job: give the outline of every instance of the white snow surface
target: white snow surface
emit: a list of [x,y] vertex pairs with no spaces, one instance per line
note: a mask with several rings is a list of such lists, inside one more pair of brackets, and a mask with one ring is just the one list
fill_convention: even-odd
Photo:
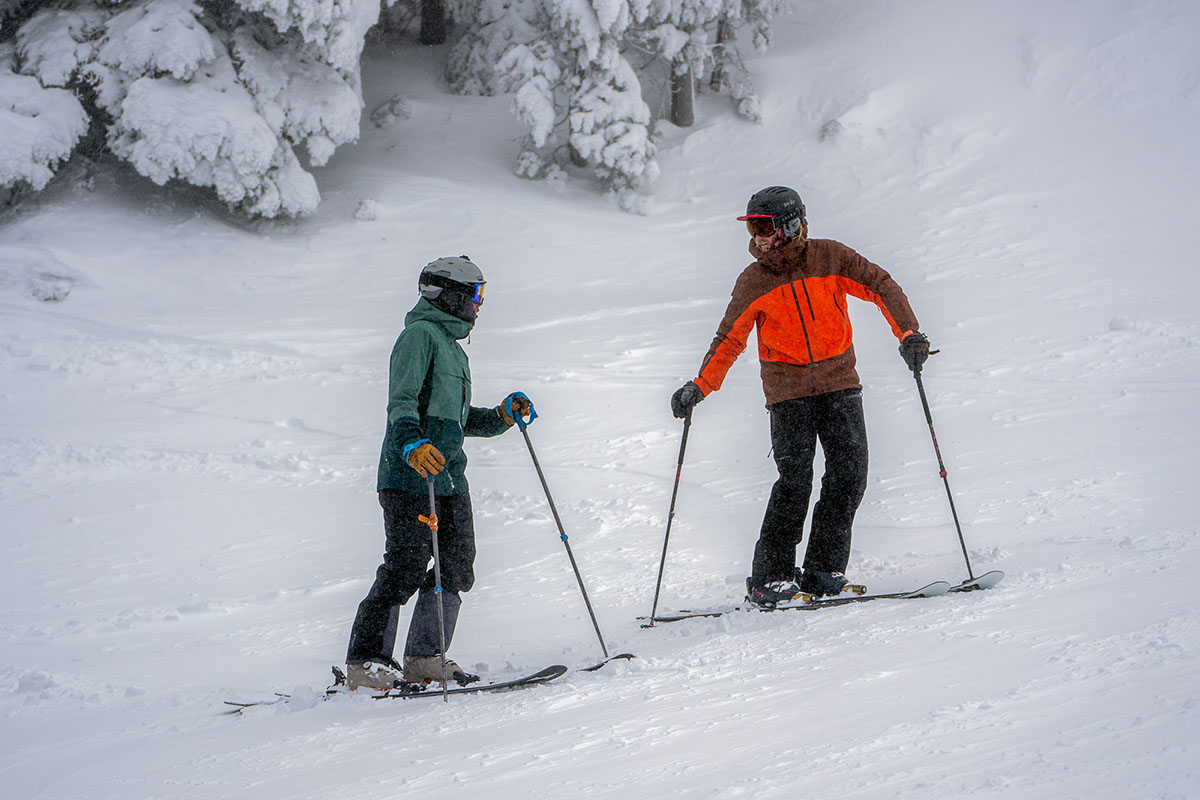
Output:
[[[669,129],[644,217],[623,213],[582,182],[522,182],[509,172],[521,130],[505,99],[445,96],[427,49],[405,48],[363,64],[367,108],[403,94],[411,115],[364,131],[317,172],[323,205],[306,221],[248,226],[122,169],[96,169],[90,181],[59,180],[0,226],[0,785],[10,798],[564,798],[756,797],[1188,798],[1200,795],[1200,604],[1192,581],[1200,566],[1193,480],[1200,440],[1200,329],[1192,200],[1200,180],[1199,5],[1173,2],[803,2],[775,25],[773,50],[748,64],[759,82],[763,123],[743,123],[723,99],[701,97],[694,129]],[[738,215],[751,191],[777,182],[796,186],[808,205],[813,236],[843,240],[896,275],[937,348],[924,377],[975,573],[1002,568],[1008,578],[989,592],[804,613],[751,614],[639,628],[652,602],[681,430],[666,400],[695,371],[748,254]],[[319,697],[383,550],[374,486],[390,350],[427,260],[468,253],[489,277],[487,303],[469,346],[479,406],[524,389],[542,414],[530,430],[610,649],[639,657],[525,692],[409,702]],[[521,436],[469,443],[480,554],[452,655],[497,681],[556,663],[580,668],[599,658],[599,646]],[[967,574],[914,385],[877,310],[853,305],[872,451],[871,482],[857,521],[850,575],[880,592]],[[697,410],[687,451],[660,606],[664,610],[737,602],[774,472],[753,349]],[[291,691],[296,701],[223,716],[223,699],[260,700]]]

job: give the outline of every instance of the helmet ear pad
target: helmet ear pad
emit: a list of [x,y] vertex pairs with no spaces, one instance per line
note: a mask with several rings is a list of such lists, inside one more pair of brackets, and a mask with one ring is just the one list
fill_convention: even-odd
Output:
[[798,237],[806,225],[806,222],[802,216],[795,216],[783,222],[783,238],[785,242],[789,242]]

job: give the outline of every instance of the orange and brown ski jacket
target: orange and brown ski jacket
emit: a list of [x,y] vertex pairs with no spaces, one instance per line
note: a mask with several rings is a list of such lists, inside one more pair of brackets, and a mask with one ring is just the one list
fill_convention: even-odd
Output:
[[767,405],[786,400],[861,387],[855,367],[851,322],[847,312],[847,294],[877,304],[898,340],[920,327],[903,291],[887,272],[839,241],[799,238],[774,251],[763,253],[751,243],[750,250],[757,260],[743,271],[736,282],[728,308],[694,382],[706,396],[720,388],[729,369],[746,347],[751,329],[756,330],[762,382]]

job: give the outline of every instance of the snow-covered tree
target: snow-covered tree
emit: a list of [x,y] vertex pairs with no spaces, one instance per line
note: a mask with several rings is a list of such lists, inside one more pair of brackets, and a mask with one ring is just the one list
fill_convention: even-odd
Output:
[[784,9],[786,0],[649,0],[645,20],[631,33],[631,39],[642,49],[651,52],[668,65],[671,85],[671,121],[686,128],[692,124],[692,97],[696,86],[706,81],[713,92],[730,96],[740,117],[752,121],[760,121],[760,106],[751,77],[742,60],[738,43],[738,31],[749,26],[755,49],[761,53],[769,46],[772,20]]
[[517,174],[534,178],[561,172],[570,165],[589,168],[626,209],[638,208],[638,190],[658,175],[650,109],[643,99],[639,78],[619,46],[636,16],[628,0],[475,0],[467,11],[472,22],[453,50],[447,66],[447,81],[459,92],[481,94],[512,92],[514,110],[530,131],[516,165]]
[[194,0],[59,0],[22,21],[14,39],[17,72],[37,79],[41,86],[70,90],[104,130],[106,147],[156,183],[178,180],[212,189],[231,206],[264,218],[313,212],[320,199],[315,180],[305,167],[325,164],[337,146],[357,138],[362,107],[359,62],[365,34],[378,18],[379,0],[229,0],[202,5]]
[[651,117],[649,108],[641,96],[641,88],[636,73],[619,51],[613,37],[607,36],[601,38],[597,55],[570,80],[571,93],[568,120],[570,150],[584,159],[617,197],[623,207],[630,210],[636,209],[636,191],[657,177],[656,147],[651,136]]
[[671,85],[671,120],[682,127],[693,124],[693,90],[707,75],[713,91],[731,96],[741,117],[759,120],[758,100],[737,48],[737,29],[752,25],[756,46],[764,48],[769,41],[769,24],[785,0],[457,0],[466,28],[447,61],[447,81],[456,92],[474,94],[513,93],[515,111],[530,129],[526,144],[517,160],[516,172],[529,178],[558,173],[569,165],[587,166],[629,207],[637,207],[636,191],[657,176],[652,114],[642,88],[647,76],[652,86],[666,75]]
[[[523,69],[532,65],[522,63],[503,70],[497,68],[513,48],[521,48],[510,57],[523,61],[531,56],[526,51],[543,36],[549,23],[542,4],[533,0],[464,0],[460,14],[467,21],[462,34],[450,51],[445,70],[446,80],[454,91],[461,94],[491,96],[500,93],[509,82],[504,77],[515,68]],[[539,57],[556,62],[557,53],[543,49]]]
[[726,0],[648,0],[644,15],[631,37],[642,49],[654,53],[669,69],[671,105],[670,120],[681,127],[690,127],[694,121],[694,96],[695,82],[706,72],[713,60],[709,29],[714,28]]
[[0,201],[20,187],[39,190],[45,187],[58,167],[71,153],[89,127],[86,112],[73,94],[62,89],[45,88],[34,78],[12,72],[13,48],[9,45],[0,45]]

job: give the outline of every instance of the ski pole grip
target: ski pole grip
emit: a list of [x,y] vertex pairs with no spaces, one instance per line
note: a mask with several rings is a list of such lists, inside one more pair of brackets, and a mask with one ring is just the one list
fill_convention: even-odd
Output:
[[[517,391],[511,394],[504,400],[504,408],[505,412],[514,422],[522,432],[538,417],[537,413],[531,400],[522,392]],[[523,419],[513,408],[513,400],[518,398],[526,400],[529,405],[529,416],[528,420]]]

